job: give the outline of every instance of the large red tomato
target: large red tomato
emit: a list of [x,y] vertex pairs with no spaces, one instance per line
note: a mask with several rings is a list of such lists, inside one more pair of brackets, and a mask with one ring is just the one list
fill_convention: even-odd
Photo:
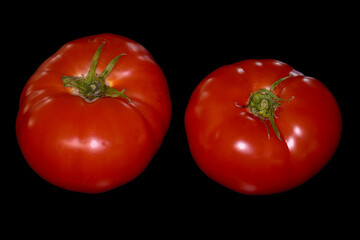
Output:
[[19,111],[16,124],[17,137],[22,152],[29,165],[42,177],[51,183],[68,190],[91,193],[103,192],[124,184],[135,178],[145,169],[160,146],[169,126],[171,113],[171,102],[167,83],[163,73],[150,54],[143,46],[127,38],[111,34],[103,34],[75,40],[65,45],[41,65],[26,84],[21,95]]
[[246,194],[256,195],[277,193],[288,190],[302,184],[322,169],[330,159],[335,151],[340,139],[342,122],[339,108],[335,99],[328,89],[319,81],[311,77],[305,76],[288,65],[276,60],[246,60],[234,64],[221,67],[210,74],[199,84],[193,93],[187,107],[185,118],[185,125],[189,146],[194,159],[203,172],[217,182],[235,191]]

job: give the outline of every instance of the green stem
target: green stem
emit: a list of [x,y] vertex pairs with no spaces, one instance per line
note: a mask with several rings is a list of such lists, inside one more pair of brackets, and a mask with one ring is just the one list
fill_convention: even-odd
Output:
[[96,74],[96,69],[100,54],[105,43],[104,43],[99,46],[94,55],[88,72],[87,76],[81,77],[63,76],[62,79],[64,87],[71,87],[77,90],[76,94],[83,98],[88,102],[92,102],[102,97],[121,97],[126,99],[131,102],[130,98],[124,94],[125,89],[120,91],[107,85],[105,80],[112,70],[116,63],[121,57],[125,55],[124,53],[114,58],[106,67],[103,72],[99,75]]
[[287,76],[283,78],[281,78],[275,82],[275,83],[271,85],[270,90],[270,92],[273,92],[274,88],[283,81],[292,76],[290,75],[288,76]]
[[273,93],[274,88],[283,81],[292,76],[288,76],[278,80],[273,84],[271,85],[270,90],[264,88],[258,90],[254,93],[250,94],[249,100],[246,106],[241,106],[236,103],[234,104],[238,107],[247,107],[249,110],[249,112],[258,117],[264,122],[268,135],[269,140],[270,138],[269,130],[267,126],[265,120],[269,120],[272,127],[275,133],[279,140],[282,140],[280,133],[275,123],[275,110],[282,104],[278,101],[291,101],[294,97],[286,100],[278,97]]

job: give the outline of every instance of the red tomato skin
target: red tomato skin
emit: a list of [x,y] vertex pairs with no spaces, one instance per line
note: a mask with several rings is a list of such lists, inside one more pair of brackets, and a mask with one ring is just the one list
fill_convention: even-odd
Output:
[[[102,34],[75,40],[65,45],[39,67],[26,84],[20,98],[19,112],[17,117],[16,129],[19,146],[26,160],[34,171],[47,181],[62,188],[73,191],[89,193],[96,193],[108,191],[124,184],[134,179],[145,169],[160,146],[170,124],[171,112],[170,96],[165,76],[148,51],[141,45],[127,38],[111,34]],[[86,75],[89,69],[92,58],[96,50],[104,41],[105,43],[98,62],[97,73],[101,73],[109,62],[118,55],[126,53],[116,64],[106,80],[112,88],[119,90],[126,89],[126,94],[131,100],[130,104],[125,98],[100,98],[93,102],[89,103],[82,98],[73,94],[71,88],[65,88],[62,84],[62,76],[77,76]]]
[[[194,159],[201,170],[212,179],[228,188],[243,194],[256,195],[272,194],[286,191],[302,184],[321,170],[329,162],[337,147],[340,139],[342,124],[340,110],[335,99],[328,89],[318,80],[305,76],[288,65],[280,61],[269,59],[262,60],[246,60],[219,68],[206,77],[195,89],[189,101],[185,115],[185,126],[190,150]],[[264,88],[270,89],[271,85],[278,80],[289,75],[293,76],[280,83],[274,90],[275,95],[283,99],[289,99],[294,96],[293,100],[286,102],[282,102],[275,112],[275,122],[284,141],[277,138],[269,122],[266,120],[270,133],[270,140],[263,121],[249,112],[247,108],[239,108],[235,104],[246,106],[251,92]]]

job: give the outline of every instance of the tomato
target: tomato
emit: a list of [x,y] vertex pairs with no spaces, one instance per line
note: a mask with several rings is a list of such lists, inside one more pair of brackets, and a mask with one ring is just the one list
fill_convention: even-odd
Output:
[[136,178],[147,166],[159,148],[168,129],[171,116],[171,104],[168,86],[164,74],[148,51],[140,44],[121,36],[110,34],[102,34],[74,40],[66,44],[40,66],[27,82],[21,94],[16,126],[17,137],[19,145],[24,157],[33,170],[50,183],[68,190],[89,193],[104,192],[122,185]]
[[228,188],[240,193],[252,195],[262,195],[283,192],[300,185],[320,171],[328,162],[336,150],[340,139],[342,123],[339,107],[334,97],[326,87],[317,79],[305,76],[288,65],[276,60],[266,59],[264,60],[247,60],[224,66],[219,68],[206,77],[196,88],[192,94],[187,107],[185,117],[185,125],[190,151],[199,168],[210,178]]

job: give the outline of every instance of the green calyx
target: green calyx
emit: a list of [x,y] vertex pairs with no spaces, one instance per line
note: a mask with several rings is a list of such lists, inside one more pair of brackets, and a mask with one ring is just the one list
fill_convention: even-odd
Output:
[[259,90],[254,93],[251,93],[249,99],[247,106],[241,106],[236,103],[234,104],[238,107],[248,107],[249,112],[260,118],[265,124],[267,131],[269,140],[270,138],[270,134],[265,120],[269,120],[271,124],[273,129],[277,136],[279,140],[282,140],[280,133],[275,123],[275,109],[281,105],[280,101],[291,101],[294,97],[288,100],[282,99],[276,96],[273,92],[274,89],[277,85],[291,76],[286,77],[282,78],[277,81],[271,85],[270,90],[264,88]]
[[92,102],[102,97],[122,97],[126,99],[131,102],[130,98],[124,95],[125,89],[120,91],[107,85],[105,80],[110,73],[116,63],[124,54],[119,55],[112,60],[110,62],[105,69],[100,75],[96,74],[96,70],[99,57],[102,49],[105,43],[103,43],[96,51],[93,57],[88,73],[85,77],[81,77],[63,76],[62,79],[64,87],[71,87],[76,89],[75,93],[79,96],[83,98],[88,102]]

